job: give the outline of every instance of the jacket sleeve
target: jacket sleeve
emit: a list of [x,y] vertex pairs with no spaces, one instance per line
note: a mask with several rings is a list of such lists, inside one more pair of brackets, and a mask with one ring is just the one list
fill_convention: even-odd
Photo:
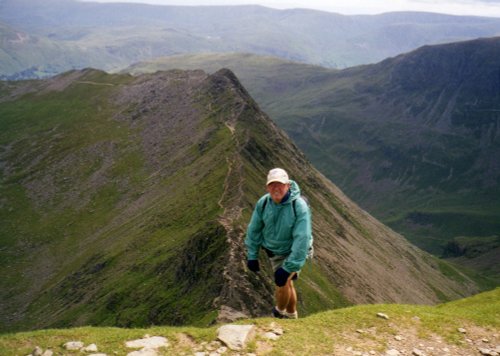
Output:
[[262,211],[262,205],[264,200],[268,196],[263,196],[265,197],[260,198],[256,205],[251,218],[249,225],[248,225],[245,243],[247,250],[247,260],[257,260],[259,255],[259,250],[261,246],[263,238],[263,232],[264,224],[263,219],[261,215]]
[[307,204],[303,199],[299,198],[296,202],[296,211],[297,217],[293,229],[293,242],[290,254],[284,262],[282,267],[289,273],[300,271],[306,261],[307,256],[312,243],[312,227],[310,210]]

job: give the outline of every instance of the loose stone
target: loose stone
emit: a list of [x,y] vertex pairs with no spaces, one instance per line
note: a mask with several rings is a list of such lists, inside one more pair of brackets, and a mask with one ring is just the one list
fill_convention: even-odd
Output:
[[224,346],[223,346],[219,348],[216,352],[220,354],[223,354],[227,352],[228,348]]
[[412,355],[419,356],[425,356],[425,353],[421,350],[415,348],[415,349],[412,350]]
[[378,317],[388,320],[389,318],[387,314],[381,313],[377,313],[377,317]]
[[72,341],[65,343],[63,346],[66,350],[71,351],[75,351],[79,350],[84,347],[84,343],[80,341]]
[[43,349],[40,347],[38,346],[37,345],[31,354],[33,356],[41,356],[43,353]]
[[155,349],[143,348],[143,349],[136,351],[131,352],[126,355],[128,356],[158,356],[158,354],[156,350]]
[[131,348],[141,348],[156,349],[162,347],[167,347],[168,345],[168,340],[164,337],[156,336],[155,336],[147,338],[134,340],[132,341],[128,341],[125,343],[126,347]]
[[97,345],[95,344],[91,344],[83,348],[82,349],[81,351],[88,352],[97,352],[98,350]]
[[229,349],[237,351],[242,349],[246,346],[247,342],[251,340],[254,336],[255,332],[255,325],[236,325],[228,324],[221,326],[218,330],[218,339],[224,343]]
[[266,332],[264,335],[264,337],[270,340],[278,340],[279,338],[279,336],[272,332]]

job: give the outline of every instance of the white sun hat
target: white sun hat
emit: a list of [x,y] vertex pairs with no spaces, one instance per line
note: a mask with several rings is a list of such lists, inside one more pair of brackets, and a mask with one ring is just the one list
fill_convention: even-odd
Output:
[[273,182],[279,182],[283,184],[288,184],[289,182],[289,177],[287,173],[284,169],[280,168],[275,168],[270,170],[267,176],[267,181],[266,185],[268,185]]

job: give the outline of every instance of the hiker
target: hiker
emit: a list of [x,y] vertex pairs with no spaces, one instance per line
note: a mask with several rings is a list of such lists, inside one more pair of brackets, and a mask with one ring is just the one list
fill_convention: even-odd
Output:
[[273,317],[297,319],[298,315],[296,307],[297,297],[293,283],[298,277],[299,272],[305,263],[312,246],[311,216],[309,206],[301,196],[300,189],[297,183],[289,178],[287,172],[280,168],[274,168],[269,171],[266,184],[268,193],[259,199],[254,210],[248,227],[245,242],[247,249],[247,265],[249,270],[256,272],[260,271],[259,260],[259,252],[261,247],[266,253],[270,259],[274,273],[276,306],[272,310]]

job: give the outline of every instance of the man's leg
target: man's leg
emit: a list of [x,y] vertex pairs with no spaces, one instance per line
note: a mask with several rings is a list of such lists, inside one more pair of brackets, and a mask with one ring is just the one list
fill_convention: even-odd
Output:
[[276,287],[276,291],[275,294],[277,306],[279,310],[288,312],[289,313],[295,313],[296,311],[297,297],[295,289],[293,285],[292,279],[295,273],[291,273],[293,274],[288,278],[286,285],[282,287]]
[[288,282],[290,285],[290,296],[288,304],[286,308],[286,311],[289,313],[296,313],[297,297],[296,291],[294,287],[293,281],[290,279],[289,278]]

